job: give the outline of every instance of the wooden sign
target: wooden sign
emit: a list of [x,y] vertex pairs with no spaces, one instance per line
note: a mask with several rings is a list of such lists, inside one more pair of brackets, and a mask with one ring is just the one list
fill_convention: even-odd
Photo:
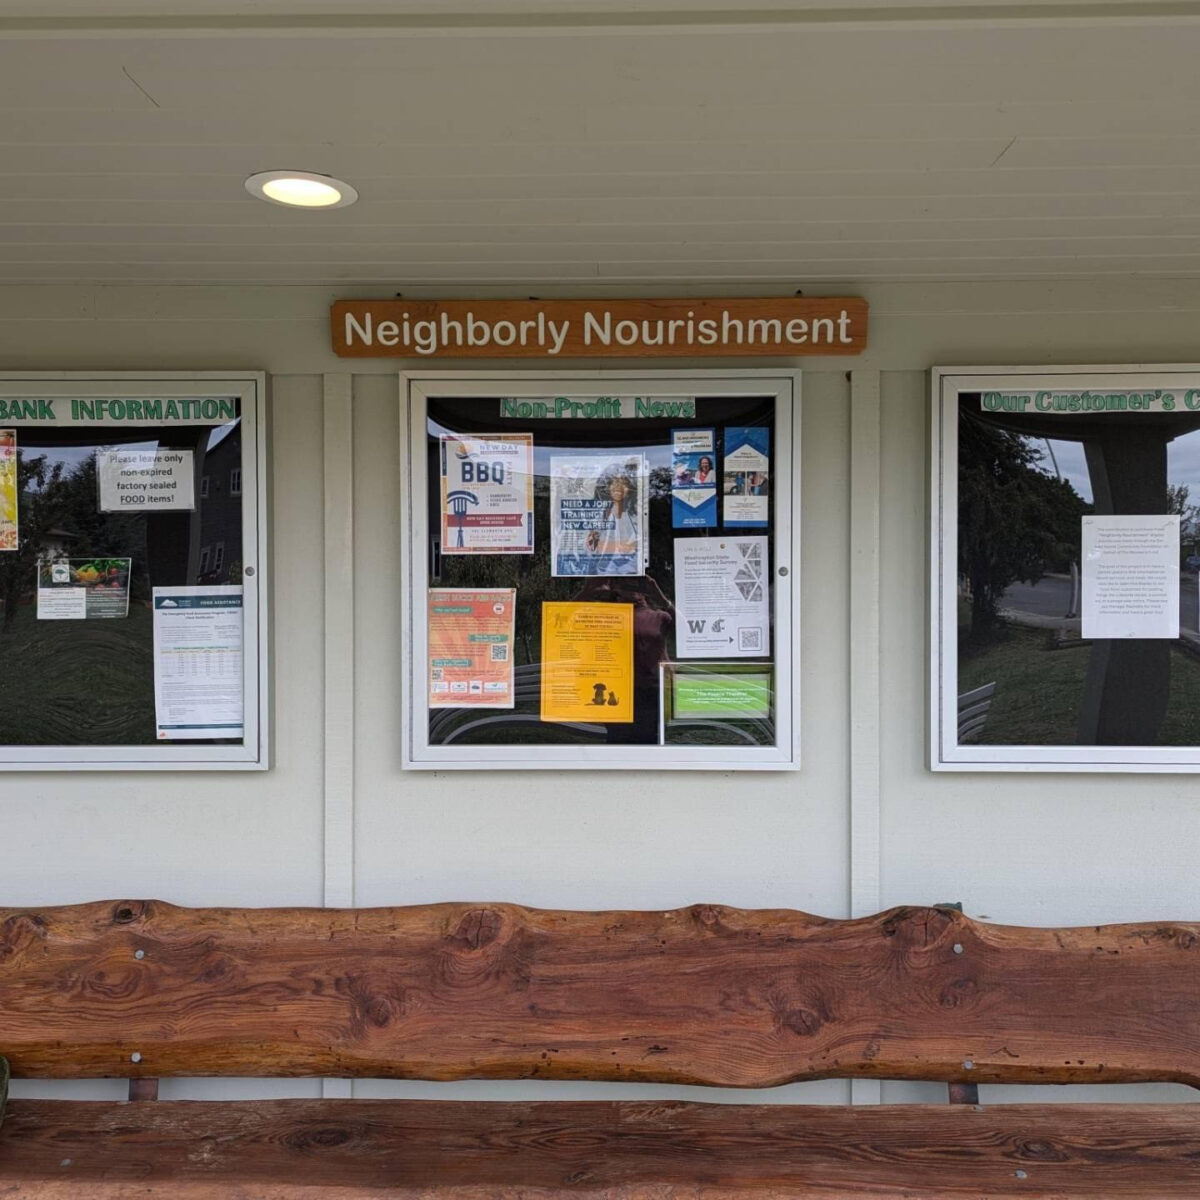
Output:
[[602,301],[476,300],[342,300],[330,309],[334,353],[342,357],[483,358],[546,358],[847,355],[862,353],[867,343],[867,301],[856,297],[792,297],[759,299],[629,300]]

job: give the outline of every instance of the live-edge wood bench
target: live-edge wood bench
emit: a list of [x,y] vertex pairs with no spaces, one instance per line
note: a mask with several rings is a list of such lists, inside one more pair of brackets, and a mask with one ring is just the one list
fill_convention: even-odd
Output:
[[[790,911],[701,906],[667,912],[580,913],[459,904],[368,910],[186,909],[152,900],[0,912],[0,1050],[17,1078],[133,1077],[144,1096],[166,1075],[603,1080],[758,1087],[829,1077],[944,1081],[963,1092],[976,1083],[1200,1082],[1200,926],[1171,924],[1045,930],[984,925],[946,908],[899,908],[865,920],[826,920]],[[1200,1104],[959,1104],[831,1106],[650,1102],[490,1102],[341,1099],[115,1102],[12,1099],[0,1129],[0,1197],[141,1198],[545,1197],[702,1198],[749,1197],[1200,1197]]]

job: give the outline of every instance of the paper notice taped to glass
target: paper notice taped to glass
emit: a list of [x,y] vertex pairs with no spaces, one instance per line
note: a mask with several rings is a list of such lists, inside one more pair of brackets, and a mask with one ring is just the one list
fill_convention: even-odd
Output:
[[240,739],[244,736],[243,697],[243,588],[239,585],[155,587],[152,592],[153,616],[156,735],[159,740]]
[[676,651],[679,658],[730,657],[762,657],[770,654],[770,616],[768,539],[765,535],[731,536],[674,539],[676,606]]
[[1180,582],[1180,516],[1161,514],[1157,515],[1091,515],[1082,517],[1082,637],[1086,639],[1126,638],[1169,639],[1179,638]]

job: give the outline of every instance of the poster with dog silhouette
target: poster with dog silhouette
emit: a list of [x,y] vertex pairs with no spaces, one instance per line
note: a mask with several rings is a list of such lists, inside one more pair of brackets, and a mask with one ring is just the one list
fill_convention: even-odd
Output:
[[580,722],[610,724],[633,723],[634,605],[628,603],[542,602],[541,720],[549,722]]

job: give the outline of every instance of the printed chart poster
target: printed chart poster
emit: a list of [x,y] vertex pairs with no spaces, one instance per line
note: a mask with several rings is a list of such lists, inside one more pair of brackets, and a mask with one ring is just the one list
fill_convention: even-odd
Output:
[[676,617],[675,632],[677,658],[753,657],[764,656],[770,652],[770,632],[767,536],[708,538],[676,538],[674,544]]
[[488,589],[431,589],[428,593],[428,611],[429,707],[514,708],[514,646],[516,589]]
[[18,550],[18,486],[17,463],[17,438],[15,429],[0,429],[0,552]]
[[165,449],[127,446],[96,450],[96,466],[100,512],[139,511],[191,511],[195,508],[194,453],[191,449]]
[[534,548],[533,481],[533,434],[445,434],[440,438],[440,469],[442,502],[441,553],[449,555],[482,554],[533,554]]
[[238,739],[244,736],[243,697],[243,588],[239,585],[157,587],[152,590],[156,727],[159,740]]
[[1179,638],[1180,578],[1180,516],[1163,514],[1082,516],[1081,636],[1086,639],[1121,638],[1170,639]]
[[768,512],[770,445],[770,429],[763,427],[730,427],[725,430],[725,454],[723,466],[724,523],[726,527],[767,527]]
[[37,620],[70,620],[127,618],[129,609],[129,586],[132,560],[128,558],[74,558],[51,561],[46,559],[38,563]]
[[674,528],[711,528],[717,526],[717,499],[716,442],[714,429],[672,430],[672,522]]
[[633,604],[619,603],[542,602],[541,720],[552,722],[633,723]]
[[605,451],[569,456],[550,456],[550,496],[552,575],[556,577],[585,576],[641,576],[644,572],[647,537],[647,469],[644,455]]

